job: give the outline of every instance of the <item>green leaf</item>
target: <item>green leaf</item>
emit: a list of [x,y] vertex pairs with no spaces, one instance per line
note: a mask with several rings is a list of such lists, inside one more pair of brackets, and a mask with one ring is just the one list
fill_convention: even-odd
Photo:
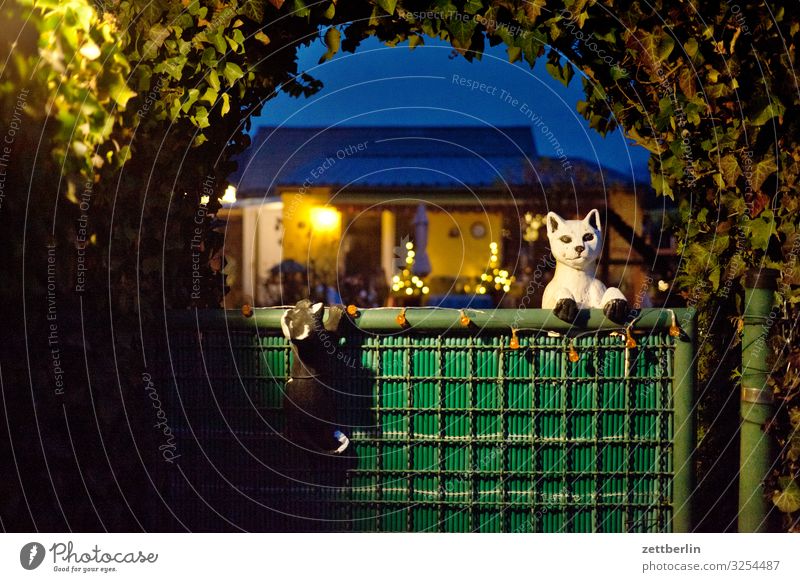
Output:
[[669,184],[668,180],[663,174],[658,173],[652,175],[652,184],[655,190],[657,195],[663,196],[667,196],[674,199],[674,194]]
[[772,501],[779,510],[785,513],[792,513],[800,510],[800,487],[794,479],[788,478],[780,478],[782,491],[777,491],[773,494]]
[[720,171],[724,179],[725,183],[728,187],[735,187],[736,182],[742,173],[735,155],[731,154],[727,154],[720,159],[719,166]]
[[771,103],[758,113],[751,121],[752,125],[759,126],[763,125],[774,117],[780,117],[782,118],[785,113],[785,107],[777,97],[773,96],[772,97]]
[[129,88],[122,75],[118,73],[114,78],[109,89],[111,97],[121,109],[124,109],[128,101],[135,96],[137,93]]
[[230,86],[233,86],[238,80],[244,76],[244,73],[237,63],[227,62],[223,71],[223,75]]
[[778,169],[775,157],[770,155],[752,166],[751,186],[754,191],[760,190],[764,182],[771,174],[775,173]]
[[230,95],[227,93],[223,93],[222,95],[221,116],[225,116],[230,110]]
[[770,238],[774,231],[773,211],[769,210],[765,210],[755,219],[748,222],[747,226],[752,249],[765,251],[768,246]]
[[397,0],[376,0],[379,7],[389,14],[394,14],[396,8]]
[[221,86],[219,76],[217,72],[213,69],[208,72],[207,80],[210,87],[216,91],[219,91]]
[[690,58],[694,58],[697,53],[698,49],[698,43],[696,39],[692,36],[683,46],[685,51]]
[[331,59],[339,51],[341,42],[341,34],[338,29],[334,27],[329,27],[325,34],[324,41],[328,49],[324,55],[319,59],[319,63],[322,63]]
[[297,17],[307,17],[310,15],[311,11],[306,5],[303,0],[294,0],[293,5],[293,15]]

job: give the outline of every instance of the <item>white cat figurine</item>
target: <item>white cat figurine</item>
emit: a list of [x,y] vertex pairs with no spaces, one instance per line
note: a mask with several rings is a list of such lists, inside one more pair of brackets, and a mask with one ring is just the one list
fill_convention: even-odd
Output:
[[618,323],[624,320],[628,312],[628,306],[625,297],[619,289],[613,287],[607,288],[602,282],[595,278],[596,265],[601,249],[601,237],[600,216],[597,209],[592,209],[583,220],[565,220],[552,211],[548,213],[546,219],[547,232],[552,254],[557,262],[554,277],[545,289],[542,304],[543,309],[553,309],[556,316],[565,321],[573,322],[579,309],[594,308],[602,308],[606,317]]

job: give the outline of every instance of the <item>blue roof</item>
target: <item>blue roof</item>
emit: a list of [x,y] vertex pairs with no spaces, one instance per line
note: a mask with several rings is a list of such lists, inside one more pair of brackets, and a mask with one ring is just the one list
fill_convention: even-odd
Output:
[[444,192],[495,189],[498,193],[521,186],[544,188],[558,187],[567,189],[593,187],[600,190],[611,182],[630,182],[625,176],[582,161],[571,160],[573,170],[564,171],[562,160],[538,157],[529,126],[500,127],[488,126],[367,126],[335,126],[331,127],[261,127],[255,136],[252,145],[238,161],[238,168],[233,177],[240,198],[274,195],[282,187],[327,187],[350,190],[388,190],[402,188]]

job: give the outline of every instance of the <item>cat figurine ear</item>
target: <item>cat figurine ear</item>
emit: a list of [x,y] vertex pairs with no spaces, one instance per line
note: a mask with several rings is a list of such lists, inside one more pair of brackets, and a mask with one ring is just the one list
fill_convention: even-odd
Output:
[[552,254],[556,261],[556,269],[553,278],[544,290],[542,308],[553,309],[556,316],[565,321],[574,322],[579,309],[601,308],[608,318],[620,324],[627,316],[628,308],[624,294],[617,288],[608,288],[596,278],[597,262],[601,254],[601,234],[602,230],[599,211],[593,208],[583,219],[565,220],[554,212],[549,212],[546,217],[547,233]]
[[582,221],[599,232],[602,232],[599,210],[593,208],[586,216]]
[[546,219],[547,231],[548,235],[554,234],[559,228],[564,226],[565,220],[553,211],[547,213]]

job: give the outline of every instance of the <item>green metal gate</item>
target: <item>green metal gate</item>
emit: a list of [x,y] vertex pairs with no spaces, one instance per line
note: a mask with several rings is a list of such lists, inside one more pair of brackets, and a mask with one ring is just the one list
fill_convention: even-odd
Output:
[[485,312],[408,308],[403,326],[398,321],[399,309],[364,310],[353,320],[350,332],[327,348],[339,362],[340,424],[351,439],[350,456],[325,459],[306,454],[282,438],[282,396],[292,354],[280,331],[281,309],[259,309],[249,319],[236,312],[186,312],[171,315],[162,378],[170,386],[167,407],[181,454],[170,470],[170,505],[180,520],[193,530],[243,529],[261,531],[618,532],[688,531],[691,527],[694,433],[692,402],[694,377],[693,319],[687,310],[646,310],[626,329],[611,325],[599,311],[574,328],[542,310],[498,310]]

